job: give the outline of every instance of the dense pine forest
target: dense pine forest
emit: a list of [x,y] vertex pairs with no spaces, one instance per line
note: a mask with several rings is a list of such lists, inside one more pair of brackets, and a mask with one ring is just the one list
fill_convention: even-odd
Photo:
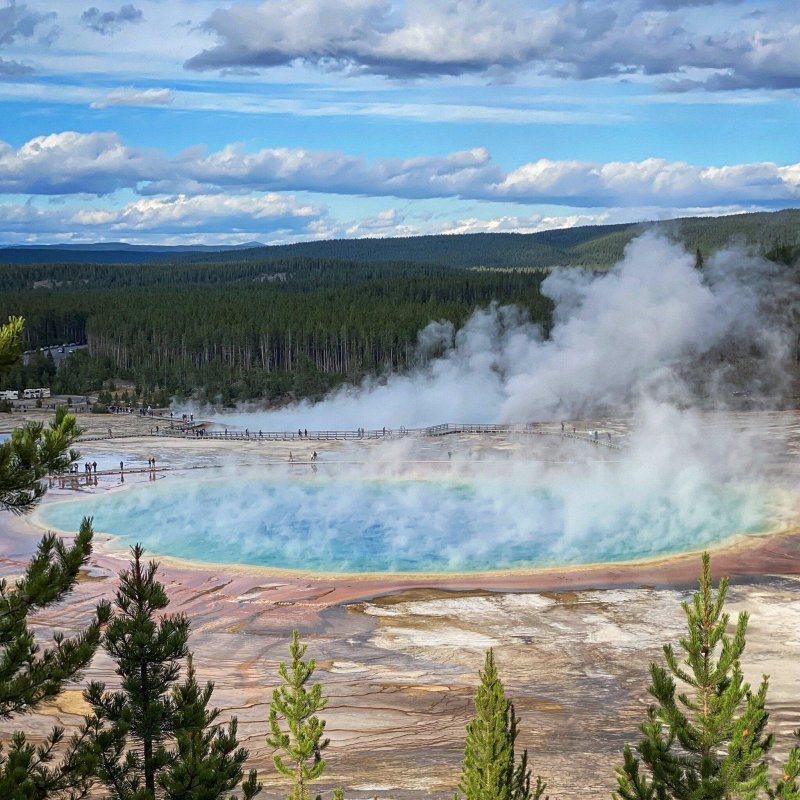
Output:
[[[442,319],[461,325],[474,309],[495,301],[527,307],[533,319],[547,325],[551,304],[538,291],[545,273],[482,272],[388,263],[367,265],[292,258],[274,263],[169,266],[91,265],[8,266],[3,269],[0,314],[25,316],[25,348],[75,341],[89,345],[66,360],[52,384],[54,391],[75,395],[98,389],[109,379],[129,379],[149,398],[157,389],[170,395],[189,394],[201,387],[202,397],[225,403],[258,397],[278,402],[295,397],[318,396],[339,382],[409,366],[415,358],[417,332],[430,321]],[[46,378],[48,359],[38,358],[9,375],[10,389]]]
[[[625,245],[642,226],[618,225],[558,230],[530,236],[509,234],[307,243],[282,247],[187,253],[146,252],[160,260],[143,263],[7,263],[0,268],[0,318],[18,314],[25,318],[24,345],[29,350],[70,341],[89,345],[65,360],[57,373],[51,360],[40,354],[15,367],[3,388],[49,385],[56,392],[79,395],[99,390],[113,380],[133,381],[139,401],[162,402],[175,394],[229,404],[252,398],[279,404],[295,398],[319,396],[339,383],[410,367],[418,362],[417,334],[430,320],[448,320],[459,327],[477,306],[512,303],[523,308],[548,331],[552,303],[540,293],[541,283],[554,263],[603,270],[621,256]],[[782,261],[793,262],[800,239],[800,210],[709,219],[689,219],[660,224],[702,259],[733,238],[741,240]],[[84,251],[52,251],[64,259],[79,258]],[[42,252],[4,250],[0,259],[16,252]]]

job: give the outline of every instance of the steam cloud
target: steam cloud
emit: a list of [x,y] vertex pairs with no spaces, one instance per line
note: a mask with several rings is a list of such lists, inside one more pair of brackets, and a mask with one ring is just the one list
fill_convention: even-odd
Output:
[[321,430],[394,427],[421,427],[444,422],[523,422],[633,412],[646,398],[686,405],[702,399],[724,407],[734,391],[776,395],[786,389],[789,339],[785,324],[796,292],[777,265],[737,249],[720,252],[699,272],[694,265],[695,257],[678,244],[648,233],[630,243],[622,260],[604,276],[573,269],[557,269],[543,282],[542,290],[554,303],[554,322],[549,338],[516,307],[494,307],[476,311],[462,329],[455,331],[450,322],[431,322],[418,336],[420,360],[433,351],[443,353],[410,373],[369,381],[357,389],[340,389],[319,403],[304,402],[277,411],[225,414],[219,421],[256,430]]

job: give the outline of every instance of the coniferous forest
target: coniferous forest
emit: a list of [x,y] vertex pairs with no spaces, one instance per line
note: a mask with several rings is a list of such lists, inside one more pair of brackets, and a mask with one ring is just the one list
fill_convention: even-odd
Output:
[[[417,333],[431,320],[449,320],[459,327],[477,307],[514,302],[528,310],[532,319],[547,326],[550,303],[538,290],[546,273],[478,271],[401,263],[364,264],[312,259],[295,259],[264,263],[165,265],[94,265],[4,266],[0,315],[25,314],[25,349],[71,341],[89,345],[69,358],[51,384],[56,392],[77,395],[101,388],[104,381],[115,378],[132,380],[147,395],[158,389],[181,396],[200,390],[202,397],[226,403],[261,397],[271,401],[319,395],[343,380],[357,380],[365,374],[404,369],[414,361]],[[10,388],[29,380],[22,366],[10,375]],[[34,369],[35,383],[48,366],[44,362]]]

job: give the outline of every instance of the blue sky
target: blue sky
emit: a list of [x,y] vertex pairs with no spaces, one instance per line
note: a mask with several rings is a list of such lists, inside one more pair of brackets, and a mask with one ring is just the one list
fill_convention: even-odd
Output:
[[100,241],[191,243],[286,242],[319,238],[489,231],[532,231],[573,225],[796,207],[800,193],[800,4],[792,0],[380,0],[138,0],[92,5],[92,0],[0,0],[0,244]]

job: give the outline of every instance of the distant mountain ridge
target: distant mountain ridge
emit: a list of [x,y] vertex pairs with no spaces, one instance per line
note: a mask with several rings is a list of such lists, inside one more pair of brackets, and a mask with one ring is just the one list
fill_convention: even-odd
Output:
[[200,253],[209,254],[264,247],[262,242],[253,241],[237,245],[137,245],[124,242],[104,242],[84,244],[14,245],[0,245],[0,264],[42,264],[61,263],[78,261],[82,263],[140,263],[162,258],[166,255]]
[[0,249],[12,249],[29,250],[33,249],[95,251],[103,250],[110,251],[124,250],[148,252],[193,251],[219,251],[243,249],[267,246],[260,242],[253,241],[236,245],[140,245],[123,242],[106,242],[73,244],[59,243],[44,245],[40,244],[28,245],[0,245]]
[[325,240],[282,245],[262,245],[256,242],[235,246],[192,245],[186,246],[132,245],[125,243],[101,243],[90,245],[61,245],[12,247],[0,248],[0,264],[106,263],[123,264],[151,262],[184,263],[278,262],[291,258],[314,258],[355,262],[405,262],[463,268],[548,268],[558,265],[605,269],[620,259],[628,242],[646,229],[654,229],[681,240],[690,251],[699,250],[704,257],[735,240],[767,252],[783,248],[790,252],[800,246],[800,209],[790,209],[776,212],[757,212],[717,217],[692,217],[663,221],[586,226],[550,230],[532,234],[506,233],[455,234],[384,238]]

